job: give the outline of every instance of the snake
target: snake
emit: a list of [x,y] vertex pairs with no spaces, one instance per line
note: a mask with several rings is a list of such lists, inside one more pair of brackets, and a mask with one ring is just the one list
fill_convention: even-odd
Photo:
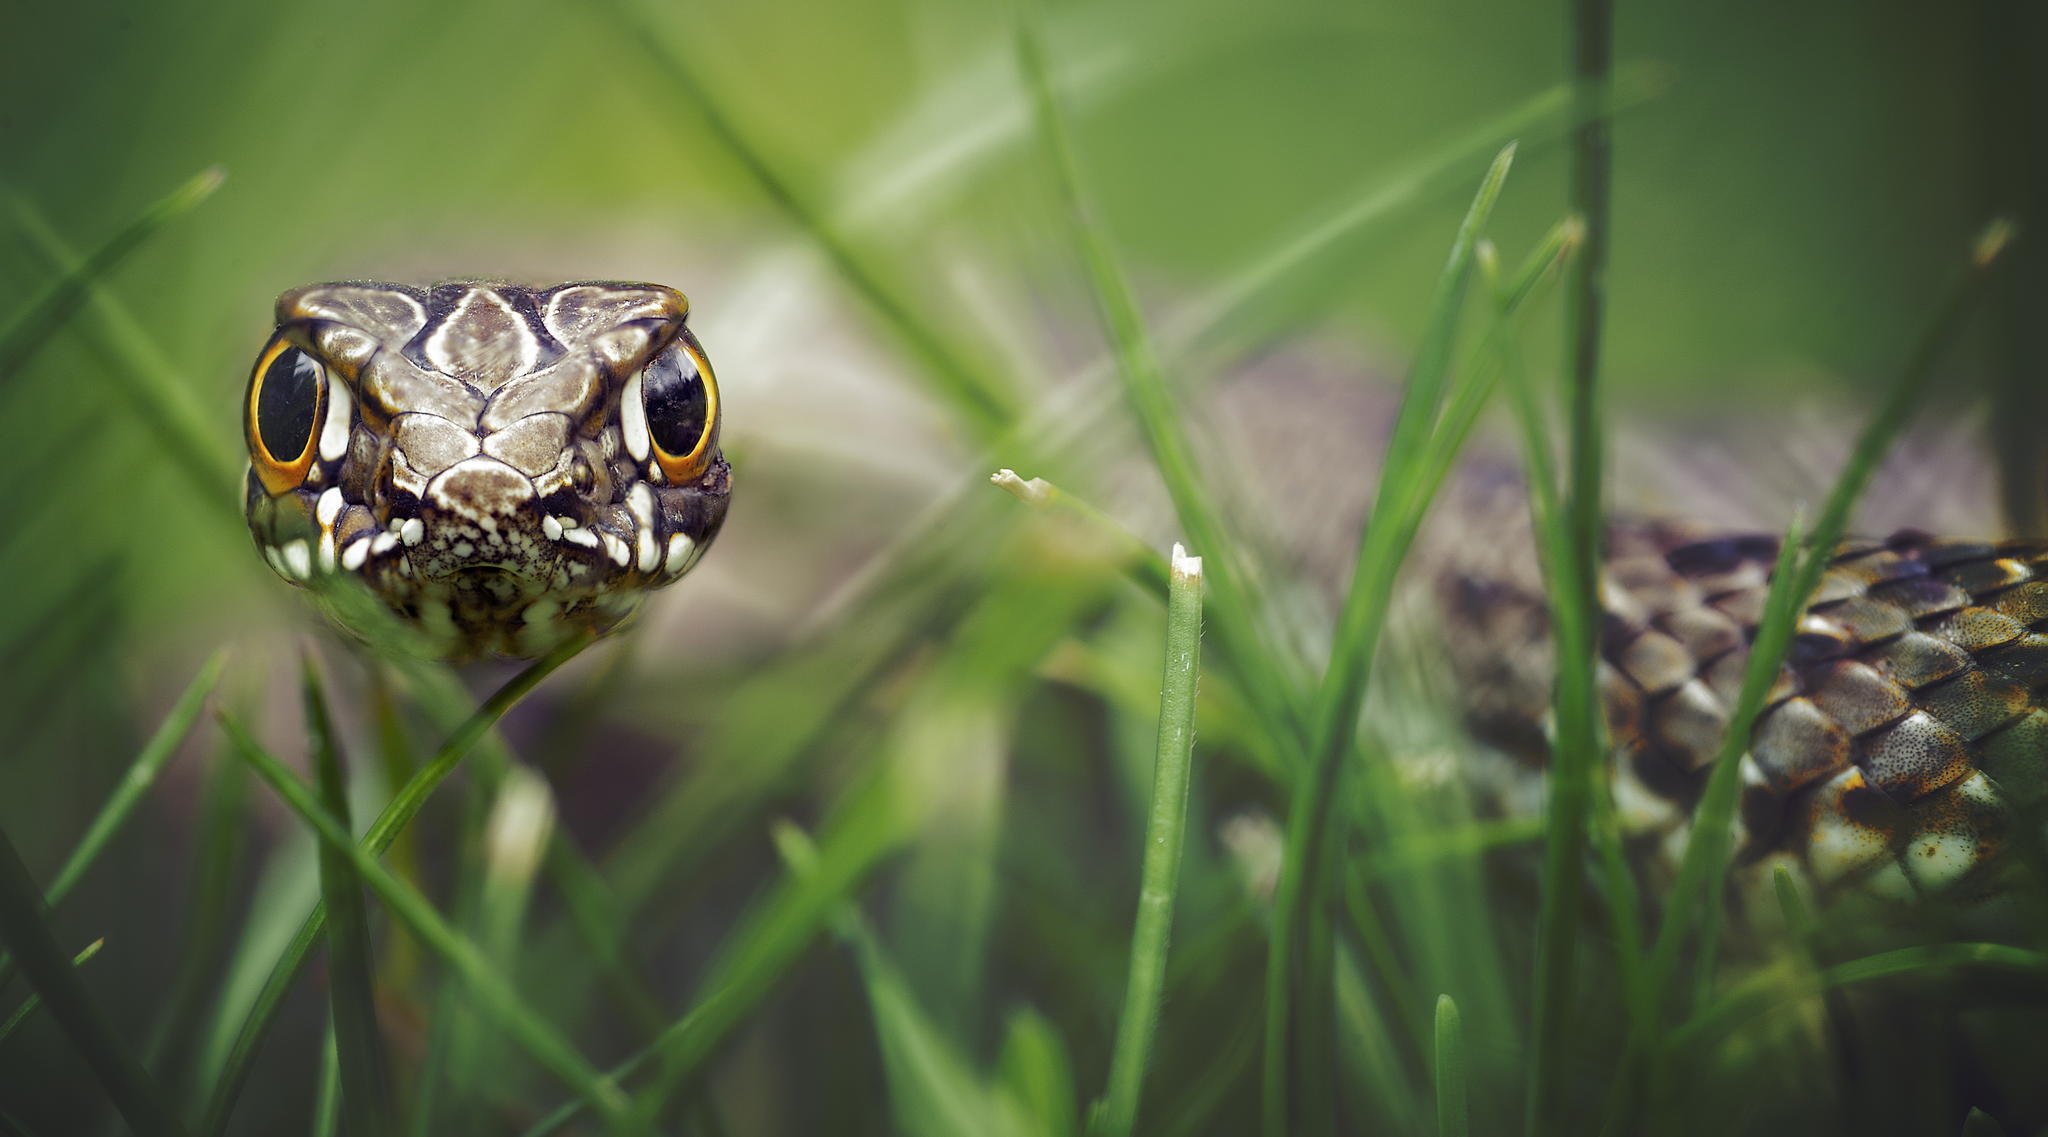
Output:
[[650,593],[694,569],[724,524],[732,472],[719,446],[721,404],[711,363],[687,324],[690,303],[681,292],[658,284],[582,280],[538,288],[488,280],[418,285],[344,280],[295,288],[277,298],[274,327],[252,366],[242,413],[248,453],[244,512],[257,549],[279,577],[307,589],[350,578],[364,586],[438,655],[451,660],[540,656],[578,635],[605,635],[632,617]]
[[[576,634],[606,634],[695,566],[724,523],[732,479],[719,445],[720,399],[709,360],[688,327],[684,295],[652,283],[576,282],[540,287],[473,281],[420,286],[354,281],[298,287],[277,299],[276,324],[251,370],[244,410],[247,522],[265,562],[294,586],[352,576],[449,659],[537,656]],[[1896,902],[1941,895],[1984,907],[2000,901],[2017,822],[2048,793],[2048,542],[1956,540],[1911,531],[1841,544],[1803,615],[1740,760],[1740,804],[1733,821],[1736,875],[1758,885],[1782,869],[1822,895],[1852,892]],[[1616,817],[1651,869],[1674,866],[1691,830],[1739,693],[1779,549],[1777,536],[1623,519],[1607,530],[1598,672]],[[1549,753],[1551,653],[1546,595],[1526,531],[1510,540],[1485,523],[1487,558],[1434,565],[1444,644],[1465,722],[1490,751],[1508,756],[1538,801]]]

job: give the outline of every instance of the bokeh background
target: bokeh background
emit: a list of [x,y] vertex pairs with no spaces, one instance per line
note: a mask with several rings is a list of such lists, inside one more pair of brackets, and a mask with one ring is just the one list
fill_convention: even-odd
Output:
[[[780,817],[815,826],[884,754],[930,750],[916,826],[854,893],[952,1059],[986,1074],[1027,1006],[1063,1039],[1081,1095],[1097,1093],[1121,982],[1157,677],[1158,605],[976,483],[992,467],[1055,453],[1031,473],[1086,489],[1149,541],[1175,537],[1118,409],[1087,409],[1103,344],[1016,69],[1010,7],[945,2],[165,4],[81,0],[0,14],[0,173],[13,208],[0,234],[0,303],[15,312],[56,275],[37,225],[86,250],[203,166],[228,172],[217,195],[152,236],[0,391],[5,654],[0,670],[0,822],[38,872],[54,867],[203,658],[232,652],[221,691],[283,755],[303,755],[288,671],[302,643],[319,644],[347,706],[365,708],[373,684],[251,551],[233,515],[237,483],[195,484],[123,377],[142,352],[188,397],[222,466],[239,463],[237,405],[276,292],[319,278],[653,279],[685,289],[724,390],[737,493],[726,535],[689,582],[655,599],[633,638],[586,655],[507,724],[513,745],[551,779],[564,832],[599,864],[640,877],[627,935],[667,1020],[682,1011],[725,933],[783,874],[768,829]],[[1500,2],[1388,5],[1055,2],[1045,28],[1084,162],[1120,251],[1162,326],[1222,292],[1317,221],[1392,185],[1418,191],[1379,221],[1326,241],[1172,369],[1252,531],[1280,549],[1349,547],[1384,404],[1420,332],[1434,278],[1500,119],[1565,77],[1564,7]],[[1708,422],[1734,448],[1751,422],[1777,453],[1892,376],[1987,218],[2040,202],[2041,17],[2018,0],[1936,5],[1886,1],[1623,6],[1615,53],[1639,90],[1617,122],[1606,366],[1619,438]],[[193,1085],[220,1045],[214,1016],[276,896],[310,895],[309,841],[261,788],[230,791],[213,725],[203,721],[136,820],[58,916],[67,935],[107,939],[89,979],[122,1028]],[[1204,737],[1179,944],[1189,948],[1148,1107],[1162,1132],[1245,1132],[1254,1100],[1261,825],[1286,801],[1222,712]],[[700,1088],[734,1133],[929,1131],[875,1027],[856,954],[822,930],[721,1050]],[[884,289],[1005,381],[1064,451],[988,452],[846,275],[711,127],[707,97]],[[2041,402],[2039,261],[2025,252],[1990,320],[1946,365],[1935,414],[1955,448],[1995,455],[1994,420],[2022,471]],[[0,1044],[0,1107],[39,1133],[89,1132],[106,1120],[89,1077],[47,1021]],[[261,1058],[233,1132],[297,1132],[310,1123],[324,1011],[317,968]],[[1511,263],[1566,211],[1564,150],[1556,117],[1530,127],[1491,231]],[[626,1052],[631,1019],[562,976],[561,904],[541,888],[524,976],[598,1057]],[[557,1097],[543,1077],[508,1057],[495,1085],[455,1084],[440,1132],[512,1132]],[[410,865],[435,896],[456,894],[478,813],[456,785],[425,815]],[[382,941],[395,1050],[419,1055],[441,997],[433,967],[394,934]],[[1512,1117],[1519,948],[1505,947],[1474,1027]],[[1283,512],[1259,506],[1266,450],[1299,450],[1303,422],[1331,452]],[[1288,554],[1266,568],[1317,612],[1316,557]],[[1348,1117],[1413,1125],[1422,1107],[1359,1093]],[[2029,515],[2038,493],[2024,477],[1970,520]],[[1529,322],[1527,357],[1554,374],[1560,320]],[[1398,1083],[1413,1059],[1352,1055]],[[378,748],[364,717],[346,728],[357,752]],[[365,756],[361,792],[374,803],[382,774]],[[702,89],[677,84],[674,57],[687,58]]]

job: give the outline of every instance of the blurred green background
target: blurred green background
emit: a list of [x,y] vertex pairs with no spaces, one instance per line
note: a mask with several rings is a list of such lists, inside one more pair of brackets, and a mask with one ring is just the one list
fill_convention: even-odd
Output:
[[[512,743],[553,777],[568,833],[599,862],[645,836],[644,803],[690,775],[727,789],[715,835],[684,833],[630,933],[670,1017],[682,1009],[714,944],[780,871],[765,827],[785,813],[813,825],[874,752],[898,745],[982,756],[930,777],[931,826],[863,897],[937,1027],[973,1065],[991,1063],[1012,1008],[1037,1006],[1064,1035],[1082,1095],[1096,1093],[1120,985],[1157,665],[1157,604],[1120,592],[1088,558],[1009,557],[934,539],[928,565],[893,549],[923,507],[1012,458],[980,451],[868,306],[720,139],[662,59],[680,53],[739,130],[897,297],[1045,406],[1102,350],[1016,71],[1008,6],[951,3],[215,3],[193,6],[81,0],[0,15],[0,174],[8,191],[81,250],[204,166],[228,171],[218,195],[168,227],[103,281],[140,328],[113,336],[88,306],[0,392],[0,462],[10,519],[0,570],[9,604],[0,821],[39,873],[56,864],[200,660],[222,644],[234,651],[222,700],[247,709],[282,754],[303,752],[284,669],[315,624],[238,531],[232,481],[204,495],[166,459],[161,430],[108,376],[140,344],[185,386],[223,460],[239,462],[237,405],[276,292],[320,278],[653,279],[684,289],[721,381],[739,490],[725,538],[690,582],[657,598],[631,645],[601,648],[511,723]],[[1618,415],[1760,415],[1800,397],[1840,401],[1892,374],[1986,217],[2038,195],[2038,17],[2023,3],[1844,2],[1623,6],[1616,52],[1655,88],[1617,122],[1606,367]],[[1083,157],[1127,265],[1161,314],[1214,294],[1287,239],[1563,79],[1567,55],[1563,7],[1504,2],[1276,5],[1189,0],[1053,4],[1046,31]],[[205,722],[139,817],[61,916],[66,932],[108,940],[90,982],[134,1038],[160,1031],[181,974],[210,1006],[267,876],[306,844],[264,791],[250,790],[217,884],[225,932],[195,942],[213,729]],[[1420,333],[1433,279],[1491,145],[1453,163],[1425,194],[1262,295],[1246,341],[1181,369],[1208,383],[1306,343],[1328,367],[1388,385]],[[1211,1112],[1186,1103],[1185,1132],[1243,1132],[1257,1079],[1214,1054],[1255,1033],[1259,956],[1225,823],[1283,803],[1226,720],[1199,761],[1182,934],[1206,978],[1168,1013],[1164,1082],[1214,1080]],[[827,944],[786,973],[707,1082],[734,1132],[892,1132],[918,1127],[891,1090],[848,953]],[[0,1047],[0,1106],[43,1133],[87,1132],[103,1120],[87,1075],[46,1021]],[[311,1112],[322,1005],[308,982],[259,1065],[235,1132],[300,1132]],[[1567,210],[1556,126],[1528,137],[1491,230],[1510,263]],[[2020,306],[1955,367],[2030,391],[2032,309]],[[15,213],[0,242],[0,302],[16,311],[56,274]],[[468,1124],[497,1133],[557,1098],[539,1075],[517,1068]],[[463,808],[442,803],[417,855],[431,892],[459,873]],[[1122,428],[1104,425],[1091,461],[1026,471],[1120,496]],[[390,1032],[418,1043],[433,988],[401,971],[391,979]],[[753,770],[755,735],[794,722],[812,731],[783,766]],[[585,1008],[568,1016],[596,1055],[623,1054],[618,1014]],[[1009,500],[989,492],[974,532],[1034,549]],[[1549,374],[1558,320],[1532,321],[1527,352]],[[909,564],[913,583],[861,591],[860,579]],[[852,673],[874,682],[842,703],[823,680]],[[1353,1116],[1413,1123],[1419,1110],[1380,1103]],[[1171,528],[1136,506],[1123,518],[1150,538]],[[328,647],[356,707],[366,687]]]

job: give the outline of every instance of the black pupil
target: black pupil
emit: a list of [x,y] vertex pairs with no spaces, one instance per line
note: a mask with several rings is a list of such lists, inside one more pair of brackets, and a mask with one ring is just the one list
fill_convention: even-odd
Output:
[[302,454],[311,441],[319,393],[320,367],[300,349],[287,347],[272,360],[261,379],[256,411],[258,434],[263,444],[273,457],[288,462]]
[[648,365],[642,378],[644,407],[652,438],[663,453],[677,457],[687,456],[695,449],[704,432],[708,401],[706,389],[694,361],[687,352],[678,348],[670,348]]

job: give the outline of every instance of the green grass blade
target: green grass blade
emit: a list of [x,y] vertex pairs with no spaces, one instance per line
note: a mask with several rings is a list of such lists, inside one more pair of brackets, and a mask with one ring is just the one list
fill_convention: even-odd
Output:
[[125,825],[187,735],[203,709],[205,701],[216,686],[225,663],[225,652],[217,652],[204,664],[155,731],[53,879],[45,895],[52,908],[61,902]]
[[1456,1002],[1448,994],[1439,996],[1436,1006],[1434,1034],[1435,1066],[1435,1088],[1439,1137],[1465,1137],[1469,1130],[1469,1114],[1462,1023]]
[[154,1082],[108,1023],[78,978],[70,956],[60,950],[48,925],[44,900],[10,838],[0,831],[0,940],[4,940],[52,1015],[91,1070],[114,1107],[139,1137],[178,1137],[186,1132]]
[[101,278],[167,224],[197,207],[217,190],[226,176],[220,167],[209,167],[155,202],[87,256],[65,269],[43,292],[0,327],[0,384],[13,376],[41,346],[79,310],[79,299]]
[[1046,1137],[1071,1137],[1076,1132],[1075,1091],[1070,1060],[1065,1046],[1054,1026],[1035,1011],[1024,1009],[1013,1013],[1008,1022],[1004,1043],[997,1062],[998,1079],[1028,1123],[1031,1132]]
[[1153,1038],[1157,1031],[1185,830],[1191,770],[1196,692],[1200,670],[1203,558],[1187,556],[1177,545],[1173,552],[1152,801],[1145,837],[1139,901],[1130,951],[1125,1001],[1115,1040],[1105,1097],[1090,1129],[1098,1137],[1126,1137],[1134,1129]]
[[[128,769],[44,892],[46,905],[53,908],[62,902],[125,825],[187,735],[219,679],[225,660],[225,653],[217,653],[204,664]],[[0,958],[0,985],[13,975],[12,959]]]
[[[1560,1075],[1576,1025],[1570,986],[1576,969],[1583,867],[1602,753],[1602,721],[1596,677],[1600,571],[1604,521],[1602,474],[1605,448],[1599,366],[1609,222],[1609,123],[1604,114],[1593,113],[1574,129],[1569,198],[1584,228],[1582,250],[1574,262],[1566,312],[1569,364],[1567,479],[1561,517],[1564,559],[1551,564],[1557,587],[1555,721],[1535,965],[1535,1006],[1524,1124],[1532,1135],[1551,1132],[1555,1125]],[[1612,86],[1612,0],[1573,0],[1575,99],[1583,105],[1606,101]]]
[[[589,646],[590,638],[580,638],[533,662],[486,700],[444,743],[432,759],[401,787],[363,836],[363,848],[380,857],[424,805],[436,788],[507,712],[552,673]],[[327,913],[324,905],[316,904],[277,960],[237,1031],[234,1041],[215,1078],[199,1132],[212,1137],[223,1132],[253,1062],[285,998],[324,931]]]
[[1239,670],[1248,694],[1277,742],[1291,749],[1299,747],[1301,710],[1292,687],[1283,686],[1284,661],[1261,636],[1253,594],[1244,587],[1234,559],[1237,543],[1229,539],[1221,514],[1200,475],[1195,455],[1131,286],[1116,257],[1098,206],[1086,186],[1066,118],[1055,97],[1035,15],[1027,3],[1017,22],[1017,53],[1042,138],[1067,209],[1071,238],[1083,260],[1126,401],[1139,426],[1149,454],[1167,488],[1188,541],[1210,561],[1208,587],[1215,591],[1214,620],[1231,656],[1243,663]]
[[348,830],[323,809],[311,790],[257,743],[232,716],[222,713],[218,717],[236,752],[315,833],[326,847],[344,854],[365,883],[402,922],[470,988],[479,1007],[489,1014],[515,1043],[616,1126],[630,1126],[626,1099],[614,1082],[591,1066],[553,1026],[536,1014],[474,944],[455,931],[417,890],[393,876],[366,842],[359,845]]
[[[31,993],[4,1022],[0,1022],[0,1043],[4,1043],[41,1005],[41,996]],[[73,967],[80,966],[98,954],[104,944],[104,939],[97,939],[72,958]]]
[[[321,893],[328,916],[329,1005],[342,1089],[342,1107],[350,1134],[371,1137],[392,1133],[395,1115],[388,1062],[376,1014],[371,936],[361,880],[344,854],[324,846],[319,857]],[[346,832],[350,825],[348,794],[338,746],[315,664],[309,656],[302,661],[303,708],[321,803]]]
[[[897,774],[886,768],[870,776],[839,805],[820,834],[814,868],[793,874],[743,918],[721,945],[698,988],[700,993],[689,1011],[652,1042],[608,1072],[619,1084],[651,1067],[655,1070],[639,1100],[641,1117],[658,1116],[673,1088],[694,1076],[736,1030],[875,866],[908,838],[913,825]],[[585,1107],[573,1101],[550,1113],[526,1131],[524,1137],[545,1137],[573,1121]]]
[[1961,1131],[1961,1137],[2005,1137],[2005,1131],[1991,1116],[1976,1108],[1972,1108],[1965,1119]]
[[[88,277],[84,294],[90,321],[81,327],[118,358],[118,366],[93,369],[96,377],[118,387],[118,398],[108,399],[108,406],[129,411],[143,428],[143,437],[162,443],[173,467],[186,475],[200,500],[219,505],[201,513],[235,530],[243,530],[238,488],[244,456],[220,445],[225,436],[214,432],[215,416],[201,406],[194,392],[201,389],[167,363],[168,357],[124,304],[93,278]],[[14,224],[61,272],[76,273],[82,261],[30,202],[17,198],[10,201]]]
[[1295,1071],[1291,1033],[1298,950],[1311,906],[1310,882],[1317,877],[1341,758],[1352,739],[1380,633],[1392,600],[1394,578],[1418,518],[1400,517],[1399,503],[1415,503],[1412,480],[1423,473],[1424,448],[1435,427],[1477,241],[1513,160],[1512,144],[1497,155],[1461,225],[1432,299],[1431,312],[1391,436],[1371,523],[1367,524],[1333,641],[1332,656],[1313,707],[1309,774],[1297,780],[1291,804],[1267,964],[1265,1049],[1262,1073],[1262,1124],[1266,1137],[1283,1137],[1290,1132],[1290,1088]]
[[642,0],[612,0],[601,7],[612,16],[603,22],[623,33],[635,51],[642,53],[789,222],[805,234],[921,364],[923,375],[984,441],[997,435],[1015,416],[1019,406],[1015,394],[937,328],[884,282],[881,274],[796,187],[741,128],[727,107],[703,82],[692,60],[643,6]]
[[336,1137],[339,1130],[342,1092],[342,1082],[338,1045],[334,1032],[330,1027],[321,1052],[321,1062],[313,1113],[314,1121],[312,1128],[313,1137]]

